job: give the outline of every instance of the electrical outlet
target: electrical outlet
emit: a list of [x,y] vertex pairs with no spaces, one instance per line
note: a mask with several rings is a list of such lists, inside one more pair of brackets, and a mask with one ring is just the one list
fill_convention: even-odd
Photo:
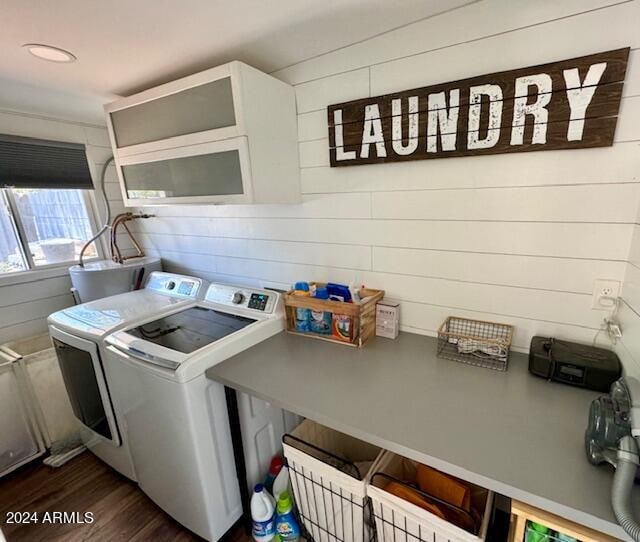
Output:
[[610,310],[615,309],[616,301],[620,294],[620,282],[615,280],[598,279],[594,281],[594,286],[592,300],[592,308],[599,310]]

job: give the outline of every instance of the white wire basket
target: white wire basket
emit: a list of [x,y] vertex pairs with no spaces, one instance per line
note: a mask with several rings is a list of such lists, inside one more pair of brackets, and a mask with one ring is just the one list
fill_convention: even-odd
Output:
[[343,434],[309,420],[306,420],[291,433],[283,436],[283,447],[288,466],[294,495],[302,526],[309,538],[317,542],[372,542],[375,538],[375,528],[368,499],[366,495],[366,483],[383,453],[380,448]]
[[[391,481],[401,482],[414,475],[418,463],[386,451],[375,468],[376,472],[371,475],[367,488],[367,494],[370,498],[377,531],[377,542],[481,542],[486,540],[493,504],[493,492],[478,487],[473,490],[471,499],[477,512],[473,514],[473,526],[465,529],[442,518],[385,490],[385,486]],[[439,504],[446,504],[442,500]],[[435,503],[439,499],[433,499]]]

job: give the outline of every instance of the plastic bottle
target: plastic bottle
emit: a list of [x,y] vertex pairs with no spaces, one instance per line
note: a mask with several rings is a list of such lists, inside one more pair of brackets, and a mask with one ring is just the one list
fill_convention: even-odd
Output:
[[274,514],[275,510],[274,501],[262,484],[257,484],[254,488],[254,492],[250,502],[252,521],[252,533],[253,537],[256,542],[269,542],[274,538],[275,532],[275,519]]
[[[311,311],[310,327],[312,332],[320,334],[331,334],[332,322],[332,313],[325,311]],[[317,288],[314,297],[320,299],[329,299],[329,295],[326,288]]]
[[332,316],[332,336],[342,341],[350,342],[352,338],[351,336],[352,332],[352,318],[347,315],[334,313]]
[[265,479],[264,483],[264,487],[273,495],[273,488],[274,482],[279,473],[283,467],[284,463],[282,458],[279,456],[275,456],[271,459],[269,470]]
[[273,486],[273,490],[272,494],[277,501],[279,497],[282,492],[287,491],[291,494],[289,471],[287,466],[283,466],[278,474],[275,479]]
[[351,296],[352,302],[356,303],[360,303],[360,300],[359,289],[354,286],[352,282],[348,287]]
[[[296,310],[296,331],[301,332],[310,332],[311,311],[307,308],[298,307]],[[311,295],[309,283],[305,282],[295,282],[293,295],[307,297]]]
[[288,491],[283,491],[280,495],[277,504],[276,527],[277,534],[279,535],[282,542],[296,542],[300,537],[300,527],[293,513],[293,504],[291,496]]

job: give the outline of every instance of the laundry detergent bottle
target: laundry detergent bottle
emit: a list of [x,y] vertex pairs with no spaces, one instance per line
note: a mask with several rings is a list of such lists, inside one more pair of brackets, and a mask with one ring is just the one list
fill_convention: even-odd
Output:
[[282,542],[297,542],[300,537],[300,527],[293,512],[293,504],[291,496],[289,492],[286,490],[280,493],[277,503],[276,530]]
[[269,493],[277,499],[277,495],[273,492],[273,488],[274,482],[283,467],[284,463],[282,457],[278,456],[274,456],[270,463],[269,470],[266,477],[263,485]]
[[[310,323],[311,313],[310,308],[298,307],[295,309],[296,317],[296,331],[301,332],[310,332]],[[293,295],[307,297],[311,296],[310,285],[306,282],[296,282],[294,288]]]
[[252,533],[253,537],[256,542],[270,542],[274,538],[275,532],[275,519],[274,515],[275,509],[273,498],[266,490],[262,484],[257,484],[254,489],[250,504],[252,520]]
[[287,491],[291,494],[291,486],[288,468],[287,466],[283,466],[278,474],[275,479],[273,484],[272,495],[277,501],[279,497],[282,492]]
[[[310,320],[310,330],[315,333],[327,335],[331,334],[332,322],[332,313],[327,311],[320,311],[312,310]],[[329,296],[328,292],[326,288],[317,288],[314,298],[328,300]]]

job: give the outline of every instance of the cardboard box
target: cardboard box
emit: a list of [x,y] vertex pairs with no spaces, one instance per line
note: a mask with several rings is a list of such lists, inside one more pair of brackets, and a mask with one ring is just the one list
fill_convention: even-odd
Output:
[[382,299],[376,306],[376,335],[379,336],[393,339],[397,338],[399,331],[400,307],[400,303],[386,299]]

